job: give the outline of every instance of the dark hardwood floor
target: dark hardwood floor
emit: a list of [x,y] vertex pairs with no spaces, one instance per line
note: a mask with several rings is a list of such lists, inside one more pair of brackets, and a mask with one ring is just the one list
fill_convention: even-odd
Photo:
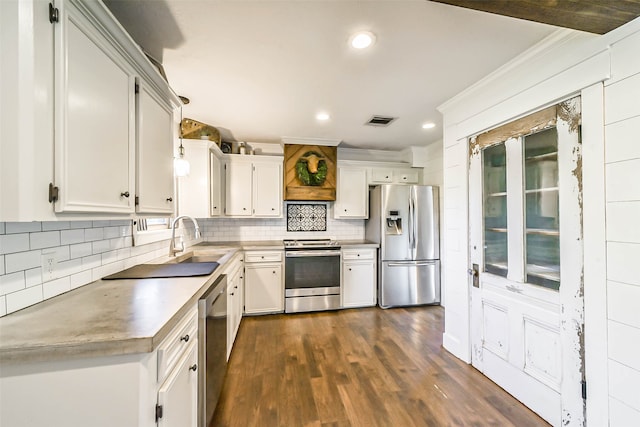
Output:
[[547,426],[543,420],[473,368],[450,355],[442,346],[442,336],[444,311],[440,306],[385,309],[373,308],[307,314],[244,317],[229,364],[225,383],[212,426],[262,427],[337,426]]

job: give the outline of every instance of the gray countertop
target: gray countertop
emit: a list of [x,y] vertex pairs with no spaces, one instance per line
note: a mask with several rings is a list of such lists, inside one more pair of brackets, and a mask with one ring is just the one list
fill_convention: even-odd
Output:
[[[215,252],[224,255],[219,259],[220,267],[210,276],[152,279],[99,280],[38,304],[0,318],[0,362],[24,362],[153,352],[187,311],[193,307],[199,298],[225,269],[225,265],[238,250],[283,250],[283,241],[245,241],[240,242],[209,242],[199,244],[188,249],[198,254]],[[342,247],[379,247],[375,244],[362,240],[341,241]],[[154,262],[167,262],[169,257],[163,257]]]
[[[0,318],[0,362],[23,362],[142,353],[153,351],[188,310],[195,306],[198,299],[224,270],[227,262],[232,259],[238,248],[228,247],[219,261],[220,267],[209,276],[151,279],[99,280],[43,302]],[[164,256],[155,262],[167,261]],[[207,248],[200,248],[204,253]]]

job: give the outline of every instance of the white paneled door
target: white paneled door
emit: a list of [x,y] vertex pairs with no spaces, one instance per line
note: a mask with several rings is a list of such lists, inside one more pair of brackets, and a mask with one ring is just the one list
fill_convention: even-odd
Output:
[[580,97],[571,99],[470,139],[469,185],[471,320],[472,362],[474,366],[553,425],[584,425],[584,401],[582,397],[584,371],[583,350],[583,298],[582,213],[580,119]]

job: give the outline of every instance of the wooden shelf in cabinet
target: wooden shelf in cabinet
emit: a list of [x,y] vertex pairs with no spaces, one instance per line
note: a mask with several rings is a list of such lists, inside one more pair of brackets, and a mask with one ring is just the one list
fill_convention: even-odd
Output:
[[527,234],[533,234],[545,236],[555,236],[555,237],[559,236],[559,230],[555,229],[551,229],[531,228],[527,228],[526,231]]
[[525,194],[531,194],[540,193],[551,192],[555,191],[556,192],[558,191],[558,187],[548,187],[544,188],[534,189],[529,189],[525,190]]

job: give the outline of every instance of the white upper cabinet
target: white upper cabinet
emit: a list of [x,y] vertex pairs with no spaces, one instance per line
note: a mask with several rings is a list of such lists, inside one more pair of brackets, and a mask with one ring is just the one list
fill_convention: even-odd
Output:
[[368,218],[368,194],[367,169],[357,167],[339,166],[338,170],[336,199],[334,207],[334,217],[348,219],[361,219]]
[[135,139],[135,71],[122,60],[116,49],[101,32],[95,29],[95,24],[71,2],[61,2],[59,8],[59,21],[54,27],[55,49],[55,185],[59,188],[58,200],[55,205],[56,212],[99,212],[132,213],[134,209],[135,176],[134,171]]
[[225,178],[226,182],[225,207],[225,215],[237,217],[251,216],[260,217],[282,217],[282,185],[283,181],[282,172],[282,156],[249,156],[231,155],[227,157]]
[[221,216],[223,212],[224,208],[223,204],[224,200],[224,173],[223,162],[218,154],[213,151],[209,153],[210,159],[209,165],[210,169],[210,183],[209,187],[210,197],[209,203],[210,207],[210,216]]
[[228,216],[252,216],[252,175],[253,167],[250,162],[238,162],[230,161],[225,164],[226,170],[226,199],[225,214]]
[[382,184],[400,183],[405,184],[420,184],[420,169],[407,167],[389,167],[383,166],[381,167],[373,167],[370,169],[369,180],[369,184],[373,185]]
[[282,173],[282,162],[269,162],[267,163],[255,162],[253,174],[253,215],[263,217],[280,217],[282,214],[282,208],[283,202],[281,189],[283,180]]
[[146,83],[140,82],[138,88],[136,108],[137,116],[137,182],[136,195],[137,199],[136,212],[143,213],[173,213],[174,207],[173,146],[173,112],[170,106],[153,92]]

